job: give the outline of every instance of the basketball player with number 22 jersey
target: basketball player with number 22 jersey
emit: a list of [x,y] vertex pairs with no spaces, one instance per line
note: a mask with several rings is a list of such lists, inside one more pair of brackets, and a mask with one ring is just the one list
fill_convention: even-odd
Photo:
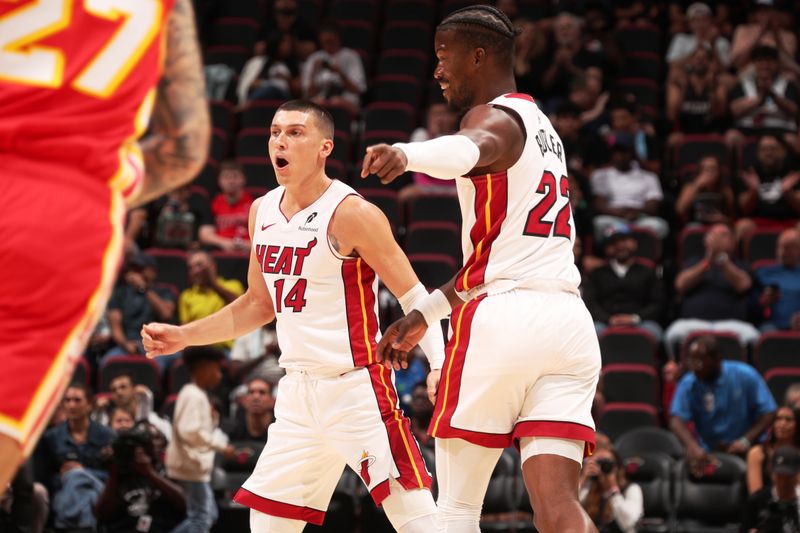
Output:
[[[127,205],[147,201],[194,177],[206,157],[209,129],[201,67],[190,0],[20,0],[0,2],[0,204],[0,278],[3,284],[0,308],[0,343],[3,353],[0,382],[0,487],[5,487],[18,465],[36,443],[66,385],[108,298],[123,248],[123,224]],[[154,111],[153,135],[141,146],[138,141]]]

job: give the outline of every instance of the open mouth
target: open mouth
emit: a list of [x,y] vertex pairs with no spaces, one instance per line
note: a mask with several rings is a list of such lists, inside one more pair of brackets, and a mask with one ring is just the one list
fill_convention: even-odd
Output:
[[282,157],[276,157],[275,162],[275,164],[278,169],[282,169],[286,168],[289,164],[288,160]]

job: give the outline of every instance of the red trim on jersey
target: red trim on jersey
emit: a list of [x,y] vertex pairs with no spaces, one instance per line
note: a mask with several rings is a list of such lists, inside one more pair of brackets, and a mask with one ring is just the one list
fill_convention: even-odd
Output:
[[476,221],[469,233],[473,246],[473,251],[456,277],[456,291],[462,292],[484,283],[486,270],[493,242],[499,237],[502,224],[507,215],[508,197],[508,181],[506,172],[470,177],[476,189],[475,198],[475,209]]
[[330,227],[335,216],[336,212],[341,204],[344,200],[351,196],[355,196],[363,198],[360,194],[353,192],[344,196],[339,202],[334,209],[328,221],[328,224],[326,230],[326,240],[329,249],[334,256],[338,259],[342,260],[347,259],[340,254],[331,246],[330,237]]
[[447,426],[440,426],[437,432],[437,438],[458,438],[479,446],[486,448],[506,448],[512,445],[513,439],[512,433],[502,434],[487,433],[469,430],[465,430],[453,427],[448,424]]
[[283,211],[281,205],[283,199],[285,195],[286,190],[284,188],[278,201],[277,206],[279,211],[284,218],[287,223],[290,222],[290,217],[287,217],[285,213]]
[[389,479],[387,479],[375,486],[370,492],[371,497],[377,506],[380,506],[385,499],[390,495]]
[[418,445],[411,431],[410,420],[404,416],[400,409],[396,390],[392,381],[391,371],[381,364],[374,364],[367,367],[373,389],[387,434],[393,459],[400,475],[397,480],[403,488],[408,489],[425,488],[430,489],[432,485],[432,479],[427,470]]
[[513,436],[515,441],[523,437],[543,437],[560,438],[585,441],[584,457],[591,455],[594,451],[596,442],[595,437],[595,431],[591,428],[587,426],[573,422],[557,421],[523,421],[516,424],[513,432]]
[[536,103],[533,97],[527,94],[523,93],[509,93],[504,95],[504,97],[509,98],[515,98],[524,100],[528,101],[532,103]]
[[342,276],[344,287],[346,313],[350,346],[354,366],[358,368],[367,366],[374,363],[377,344],[375,340],[378,332],[378,321],[375,311],[376,296],[373,287],[375,274],[371,267],[361,258],[342,261]]
[[266,514],[273,516],[303,521],[315,525],[321,526],[325,518],[325,511],[318,510],[308,507],[304,507],[268,499],[255,494],[244,488],[240,488],[233,498],[233,501]]
[[455,435],[459,430],[451,427],[451,419],[457,406],[461,385],[461,380],[470,339],[472,322],[478,306],[486,296],[485,294],[454,309],[451,315],[451,326],[453,333],[446,347],[446,354],[438,396],[429,431],[430,435],[436,437],[460,437],[477,444],[482,444],[470,439],[465,435]]

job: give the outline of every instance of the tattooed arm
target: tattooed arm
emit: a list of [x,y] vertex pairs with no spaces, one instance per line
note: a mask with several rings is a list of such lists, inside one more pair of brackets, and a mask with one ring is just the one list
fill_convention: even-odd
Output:
[[152,117],[152,134],[143,140],[141,144],[144,154],[146,175],[142,190],[135,203],[141,205],[193,179],[202,168],[206,160],[209,145],[210,125],[201,58],[196,35],[194,15],[191,0],[177,0],[168,21],[165,64]]

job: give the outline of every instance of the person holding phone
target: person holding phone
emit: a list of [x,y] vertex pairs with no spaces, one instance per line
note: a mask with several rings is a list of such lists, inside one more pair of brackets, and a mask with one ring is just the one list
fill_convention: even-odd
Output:
[[636,527],[644,513],[644,502],[641,488],[635,483],[629,482],[626,476],[624,465],[621,458],[612,447],[597,450],[593,456],[587,458],[581,471],[579,497],[582,505],[601,533],[632,533],[637,531]]

